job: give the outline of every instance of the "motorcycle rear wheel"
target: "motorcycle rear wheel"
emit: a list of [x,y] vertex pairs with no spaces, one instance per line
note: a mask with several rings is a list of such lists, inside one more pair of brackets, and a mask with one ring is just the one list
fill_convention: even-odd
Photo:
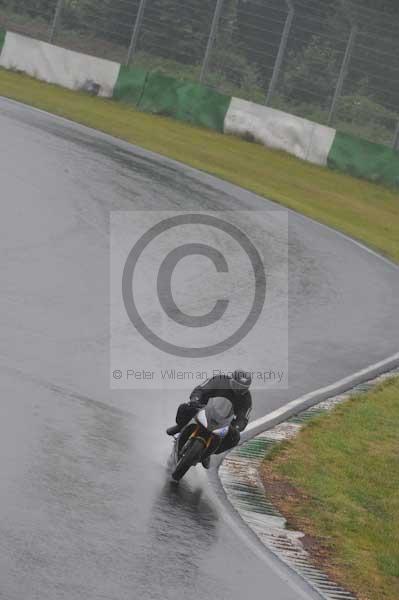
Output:
[[172,474],[172,478],[176,481],[180,481],[190,468],[194,464],[199,461],[201,455],[204,449],[204,445],[202,441],[194,438],[188,448],[184,453],[178,462],[177,466]]

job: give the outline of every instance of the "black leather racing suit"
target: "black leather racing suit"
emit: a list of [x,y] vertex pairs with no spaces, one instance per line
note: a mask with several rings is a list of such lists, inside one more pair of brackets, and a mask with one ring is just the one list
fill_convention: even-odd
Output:
[[249,390],[242,394],[232,389],[230,385],[230,377],[223,375],[218,375],[208,380],[204,383],[194,388],[190,396],[190,402],[179,405],[176,417],[176,423],[181,429],[193,418],[199,409],[205,406],[210,398],[217,397],[224,397],[232,402],[235,417],[231,424],[229,431],[219,448],[217,454],[224,452],[232,448],[238,444],[240,440],[240,432],[244,431],[248,423],[250,413],[252,409],[252,399]]

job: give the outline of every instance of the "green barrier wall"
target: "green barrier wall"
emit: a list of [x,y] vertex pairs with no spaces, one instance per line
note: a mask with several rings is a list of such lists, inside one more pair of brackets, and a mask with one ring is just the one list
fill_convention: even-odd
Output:
[[141,110],[152,113],[161,114],[223,132],[224,120],[231,98],[198,84],[179,80],[155,72],[149,74],[139,106]]
[[6,33],[6,31],[1,29],[0,30],[0,55],[4,44]]
[[345,172],[357,177],[365,178],[375,182],[380,182],[392,186],[399,186],[399,154],[388,147],[363,140],[344,133],[337,132],[335,139],[328,157],[328,166],[333,169]]
[[136,68],[130,68],[124,65],[121,65],[117,81],[114,89],[113,96],[115,100],[124,102],[138,106],[140,102],[143,93],[147,78],[148,72],[142,69]]

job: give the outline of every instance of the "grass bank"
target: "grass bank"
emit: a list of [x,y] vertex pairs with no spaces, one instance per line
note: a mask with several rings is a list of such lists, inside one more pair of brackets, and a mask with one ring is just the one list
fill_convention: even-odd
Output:
[[0,69],[0,95],[15,99],[97,129],[190,165],[246,188],[344,232],[399,262],[399,193],[386,188],[308,164],[284,153],[267,150],[263,147],[231,136],[225,136],[166,118],[141,113],[128,106],[74,92],[39,82],[26,76]]
[[398,600],[399,594],[399,377],[386,382],[369,393],[357,396],[337,408],[330,414],[315,418],[292,440],[278,447],[264,462],[262,473],[265,484],[282,513],[287,517],[289,525],[306,533],[305,543],[321,566],[337,580],[358,594],[362,600]]

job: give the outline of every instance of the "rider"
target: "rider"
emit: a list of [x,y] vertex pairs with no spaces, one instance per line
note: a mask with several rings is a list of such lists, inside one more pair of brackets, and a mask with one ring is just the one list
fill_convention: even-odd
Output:
[[[252,401],[249,389],[252,382],[252,378],[250,373],[241,369],[237,369],[231,376],[225,375],[218,375],[206,381],[202,384],[196,387],[191,393],[189,402],[180,405],[177,411],[176,420],[176,425],[167,429],[167,434],[172,436],[180,432],[183,428],[195,415],[198,411],[205,406],[210,398],[217,397],[224,397],[231,401],[235,417],[230,426],[229,431],[223,440],[216,453],[217,454],[224,452],[236,446],[240,440],[240,432],[244,431],[248,423],[249,417],[252,407]],[[203,459],[204,468],[209,468],[210,460],[210,455]]]

